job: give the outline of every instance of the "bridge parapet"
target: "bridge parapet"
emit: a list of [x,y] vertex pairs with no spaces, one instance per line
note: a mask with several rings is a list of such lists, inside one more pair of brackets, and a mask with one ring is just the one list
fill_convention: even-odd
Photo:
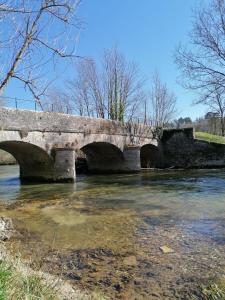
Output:
[[95,134],[124,135],[131,135],[144,137],[149,138],[153,138],[153,128],[142,124],[123,123],[116,121],[98,118],[94,118],[79,116],[58,113],[50,112],[40,112],[25,110],[19,110],[4,108],[0,108],[0,128],[6,130],[24,130],[28,131],[55,132],[74,133]]

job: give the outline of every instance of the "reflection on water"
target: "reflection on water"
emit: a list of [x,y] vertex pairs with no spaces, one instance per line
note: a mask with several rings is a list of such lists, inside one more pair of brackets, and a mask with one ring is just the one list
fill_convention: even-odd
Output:
[[[222,275],[225,269],[223,264],[225,260],[224,248],[225,244],[225,170],[210,170],[143,172],[139,174],[120,175],[88,176],[78,177],[76,184],[51,184],[21,185],[18,176],[18,168],[14,166],[0,166],[0,188],[1,214],[12,217],[15,225],[21,236],[15,239],[15,247],[28,255],[36,251],[39,255],[42,251],[46,259],[46,266],[54,260],[54,266],[62,267],[62,261],[73,260],[75,265],[84,260],[86,267],[76,267],[78,279],[75,283],[91,289],[93,285],[98,285],[100,289],[112,296],[119,295],[125,299],[134,299],[138,294],[138,299],[180,299],[183,289],[187,288],[193,288],[193,276],[199,279]],[[158,248],[164,245],[172,247],[174,251],[174,255],[163,255]],[[71,273],[72,268],[70,264],[66,264],[65,276]],[[108,263],[114,272],[108,273]],[[54,251],[61,254],[56,259]],[[155,296],[150,292],[153,287],[155,291]],[[182,284],[175,281],[181,279]],[[60,271],[53,268],[55,273]],[[125,272],[128,277],[124,280]],[[171,292],[171,284],[174,285]]]

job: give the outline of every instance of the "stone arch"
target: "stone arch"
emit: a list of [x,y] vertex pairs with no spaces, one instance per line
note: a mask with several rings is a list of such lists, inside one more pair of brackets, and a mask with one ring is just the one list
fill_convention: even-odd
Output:
[[140,152],[141,168],[157,168],[161,167],[161,157],[159,149],[160,148],[152,144],[146,144],[141,147]]
[[20,176],[21,180],[26,181],[40,181],[44,180],[45,181],[52,178],[54,170],[54,163],[53,159],[46,151],[39,147],[33,144],[27,142],[17,141],[11,140],[13,141],[0,141],[0,149],[4,150],[14,156],[18,163],[20,167]]
[[124,159],[123,154],[123,153],[118,147],[113,144],[106,142],[93,142],[83,146],[80,150],[85,154],[87,159],[88,169],[91,172],[103,172],[101,173],[108,172],[115,172],[120,170]]

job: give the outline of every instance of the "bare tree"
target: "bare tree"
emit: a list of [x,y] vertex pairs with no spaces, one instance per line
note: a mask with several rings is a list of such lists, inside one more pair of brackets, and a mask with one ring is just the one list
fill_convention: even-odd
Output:
[[104,84],[104,92],[107,103],[107,108],[108,118],[115,120],[124,121],[125,118],[130,121],[135,115],[138,111],[139,106],[142,104],[145,96],[143,89],[144,80],[140,78],[137,64],[131,61],[127,61],[123,54],[120,53],[117,48],[115,48],[105,51],[103,58],[103,69],[102,76]]
[[77,111],[82,115],[94,116],[102,118],[107,118],[120,121],[131,120],[136,114],[141,103],[143,103],[144,96],[143,87],[144,81],[140,78],[137,66],[135,63],[127,61],[123,55],[116,48],[105,51],[102,58],[102,62],[98,67],[96,62],[91,59],[78,62],[76,72],[77,70],[77,76],[75,80],[69,82],[71,93],[73,95]]
[[190,49],[181,45],[176,51],[175,60],[181,72],[181,82],[184,87],[198,92],[200,96],[198,100],[195,101],[196,104],[201,103],[214,108],[215,112],[219,112],[221,117],[221,131],[224,136],[224,127],[223,120],[224,116],[223,101],[225,89],[225,0],[211,0],[208,6],[204,8],[200,8],[195,11],[193,27],[190,37]]
[[153,124],[157,127],[165,127],[174,117],[175,112],[176,114],[176,104],[177,100],[175,95],[171,92],[167,88],[166,84],[162,83],[162,82],[159,76],[158,72],[155,72],[153,76],[152,83],[152,87],[150,95],[152,114],[152,118]]
[[96,117],[100,117],[104,118],[104,105],[102,102],[102,86],[100,86],[98,80],[99,80],[96,68],[96,65],[94,61],[90,59],[81,60],[77,62],[76,67],[77,75],[75,79],[68,81],[68,88],[71,100],[74,104],[75,110],[79,115],[83,116]]
[[42,102],[42,106],[44,111],[52,112],[65,113],[69,114],[68,113],[72,114],[74,108],[73,108],[71,100],[69,96],[65,93],[60,90],[55,88],[56,89],[51,89],[45,97],[43,101]]
[[225,87],[216,85],[211,87],[215,90],[211,90],[210,95],[204,98],[204,104],[206,104],[217,117],[218,120],[219,118],[220,124],[220,132],[223,137],[225,134],[225,119],[224,121],[225,115]]
[[74,38],[74,34],[77,29],[78,21],[75,17],[75,12],[80,0],[39,0],[35,1],[27,0],[28,1],[20,0],[15,1],[7,0],[0,0],[0,95],[8,85],[11,80],[16,80],[22,83],[31,93],[41,106],[41,97],[45,92],[49,84],[45,75],[50,73],[48,72],[57,66],[57,58],[71,58],[76,56],[75,53],[74,43],[70,43],[70,38]]

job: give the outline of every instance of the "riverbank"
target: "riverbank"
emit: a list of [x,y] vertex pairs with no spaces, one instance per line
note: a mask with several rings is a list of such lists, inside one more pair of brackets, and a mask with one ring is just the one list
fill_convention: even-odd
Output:
[[35,270],[30,267],[31,261],[27,262],[21,259],[19,255],[14,255],[7,249],[10,245],[10,242],[0,242],[0,299],[13,299],[20,300],[29,299],[62,300],[105,300],[108,299],[96,292],[90,293],[76,289],[67,282],[59,277],[61,276],[55,276],[45,272]]
[[[96,294],[96,298],[92,296],[86,299],[116,299],[131,300],[137,299],[146,300],[225,300],[225,279],[223,270],[224,260],[224,252],[221,244],[222,224],[218,224],[213,238],[218,241],[212,242],[211,238],[200,236],[195,230],[206,230],[212,223],[207,221],[202,224],[200,228],[195,228],[195,224],[183,223],[182,230],[177,225],[177,220],[145,214],[143,216],[144,223],[139,223],[137,232],[135,229],[133,238],[129,235],[128,222],[130,230],[132,225],[123,214],[123,220],[113,218],[115,226],[110,231],[122,229],[125,234],[121,235],[121,245],[114,247],[109,241],[105,241],[105,246],[92,248],[83,244],[78,245],[72,249],[60,249],[57,245],[57,231],[54,239],[49,247],[43,243],[38,232],[24,230],[22,224],[14,223],[19,232],[8,243],[14,254],[19,252],[23,253],[23,260],[27,259],[28,267],[46,275],[49,271],[55,280],[66,279],[75,290],[86,291],[91,295]],[[65,221],[58,218],[54,205],[48,205],[43,208],[43,203],[39,203],[45,211],[53,211],[55,221]],[[23,217],[30,207],[23,204],[22,208],[19,204],[18,209]],[[93,232],[92,226],[87,226],[87,231]],[[110,220],[109,215],[102,223],[107,227],[106,219]],[[195,231],[194,236],[189,236],[189,231]],[[129,250],[123,247],[130,242]],[[102,224],[96,222],[95,226],[99,228]],[[135,240],[136,247],[131,247]],[[103,235],[101,240],[106,240]],[[211,249],[210,242],[214,245]],[[82,221],[78,218],[76,222]],[[68,219],[67,215],[68,222],[73,221]],[[73,297],[72,299],[81,299]],[[123,240],[127,237],[127,241]],[[106,295],[106,298],[101,295]]]
[[14,157],[7,152],[4,151],[0,149],[0,165],[11,165],[16,164],[16,161]]
[[59,299],[70,300],[74,299],[81,300],[85,300],[96,299],[94,294],[89,295],[74,288],[59,276],[50,275],[48,272],[43,272],[41,268],[37,269],[32,268],[33,260],[31,256],[27,259],[23,258],[19,251],[16,252],[11,241],[15,238],[17,238],[22,235],[15,229],[12,219],[4,217],[0,217],[0,299],[4,300],[7,299],[15,299],[17,300],[30,299],[61,300]]
[[[14,247],[14,243],[10,241],[0,243],[0,295],[4,295],[3,299],[21,299],[70,300],[81,300],[140,299],[156,299],[163,300],[167,299],[192,300],[225,300],[225,278],[221,276],[210,280],[209,278],[202,281],[196,274],[189,277],[189,282],[185,282],[183,276],[179,279],[173,276],[174,284],[166,289],[162,283],[156,286],[151,280],[162,271],[160,277],[166,281],[169,274],[172,269],[172,265],[168,264],[166,269],[160,270],[164,262],[171,254],[165,250],[170,249],[173,256],[174,250],[166,247],[163,254],[164,258],[155,257],[158,263],[149,260],[146,253],[137,258],[133,255],[128,256],[121,253],[119,254],[108,249],[84,250],[74,251],[68,255],[63,255],[53,250],[40,257],[39,265],[37,259],[38,253],[31,255],[27,261],[21,258],[16,252]],[[136,288],[141,288],[138,298],[134,295],[124,293],[127,284],[129,286],[132,281]],[[144,275],[142,271],[137,269],[140,263],[147,271],[147,275],[150,280],[143,285],[142,278]],[[179,268],[178,264],[180,260],[176,259],[172,262],[175,267],[175,272],[177,275]],[[103,281],[98,281],[99,274],[108,273],[107,278]],[[153,241],[149,239],[149,250]],[[112,286],[116,293],[110,291]],[[199,260],[193,263],[199,265]],[[62,279],[67,277],[69,281]],[[207,259],[204,264],[208,265]],[[22,240],[28,239],[24,236]],[[150,284],[149,291],[146,293]],[[172,294],[168,291],[171,290]]]

